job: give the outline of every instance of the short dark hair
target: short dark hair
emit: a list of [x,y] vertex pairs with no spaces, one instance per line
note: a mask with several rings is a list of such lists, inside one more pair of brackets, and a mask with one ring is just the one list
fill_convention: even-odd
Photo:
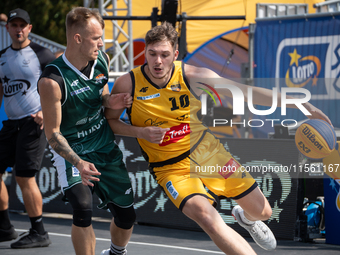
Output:
[[84,7],[75,7],[67,14],[66,19],[66,30],[69,29],[74,26],[81,27],[85,26],[90,18],[94,17],[95,18],[96,18],[101,25],[103,30],[105,26],[104,21],[98,10],[94,10]]
[[153,44],[157,42],[165,41],[169,41],[175,50],[176,49],[178,41],[178,34],[174,27],[173,27],[171,23],[167,22],[163,22],[161,25],[153,27],[152,29],[148,31],[145,37],[145,43],[146,47],[151,44]]

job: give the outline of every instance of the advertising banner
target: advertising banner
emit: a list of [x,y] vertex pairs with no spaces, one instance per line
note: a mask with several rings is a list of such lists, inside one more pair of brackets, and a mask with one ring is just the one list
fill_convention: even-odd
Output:
[[325,178],[324,181],[325,204],[325,216],[326,238],[326,243],[340,245],[340,240],[339,236],[338,231],[340,227],[340,221],[338,220],[340,216],[340,179],[335,180],[331,178]]
[[[293,239],[297,212],[298,186],[298,179],[293,176],[299,171],[298,162],[298,152],[293,140],[255,139],[220,139],[226,149],[230,150],[234,156],[255,179],[272,207],[273,213],[267,223],[277,238]],[[142,156],[139,146],[135,138],[116,136],[117,143],[123,153],[123,159],[127,167],[134,192],[135,202],[134,206],[137,214],[137,223],[150,225],[193,230],[202,230],[196,223],[188,218],[179,210],[173,204],[156,182],[148,169],[148,165]],[[37,182],[43,196],[43,211],[53,213],[72,213],[71,205],[63,202],[56,171],[50,161],[52,155],[46,150],[43,166],[37,176]],[[231,215],[231,210],[237,204],[234,200],[216,197],[218,204],[217,209],[226,223],[244,236],[249,236],[248,232],[239,226]],[[22,196],[20,189],[12,177],[10,204],[10,211],[24,211]],[[94,195],[93,206],[93,216],[110,218],[112,213],[95,208],[101,201]]]
[[[324,112],[331,120],[335,127],[340,127],[340,117],[338,113],[340,105],[340,13],[327,13],[323,14],[313,14],[304,16],[286,18],[264,19],[256,19],[256,26],[254,44],[254,86],[270,88],[277,88],[279,92],[284,88],[292,88],[296,89],[300,88],[307,89],[311,94],[310,102]],[[299,121],[307,118],[301,111],[293,109],[287,109],[287,116],[282,116],[280,110],[265,118],[285,119],[289,118]],[[291,93],[292,96],[302,96],[297,94]]]

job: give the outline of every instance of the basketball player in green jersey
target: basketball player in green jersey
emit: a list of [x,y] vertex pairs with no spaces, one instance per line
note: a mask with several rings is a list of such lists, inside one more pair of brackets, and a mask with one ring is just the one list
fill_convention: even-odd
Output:
[[135,218],[135,212],[133,206],[133,193],[129,177],[122,159],[122,154],[115,142],[115,137],[104,116],[104,107],[122,109],[131,105],[131,96],[127,93],[111,97],[108,88],[108,66],[109,60],[106,54],[98,49],[103,46],[102,37],[102,31],[104,27],[104,21],[98,12],[82,7],[76,7],[67,14],[66,21],[67,47],[64,54],[48,65],[45,69],[39,81],[38,85],[41,101],[42,110],[45,117],[44,122],[46,135],[53,154],[53,164],[57,169],[60,186],[66,198],[72,206],[73,210],[72,240],[76,255],[95,255],[95,235],[91,224],[92,210],[92,192],[96,193],[102,202],[98,207],[104,209],[109,209],[114,217],[110,225],[111,241],[111,246],[109,250],[105,250],[102,254],[126,254],[126,246],[130,238]]
[[[172,202],[187,216],[196,222],[211,238],[220,249],[227,254],[250,255],[255,253],[248,243],[237,233],[226,224],[213,206],[215,202],[213,197],[206,191],[205,187],[218,196],[233,198],[239,205],[233,208],[232,213],[238,223],[248,231],[259,246],[267,250],[273,250],[276,246],[276,240],[270,229],[262,221],[270,218],[272,212],[271,207],[255,181],[248,173],[240,171],[241,166],[199,120],[196,115],[200,108],[199,96],[201,92],[194,80],[212,78],[222,78],[208,68],[199,68],[176,61],[178,55],[177,44],[177,31],[167,22],[153,28],[146,34],[145,40],[146,46],[145,51],[146,63],[117,79],[111,94],[122,93],[131,93],[133,97],[132,107],[128,111],[132,126],[119,121],[121,110],[106,109],[106,116],[114,132],[118,134],[136,137],[149,163],[150,169]],[[193,168],[204,164],[210,166],[217,165],[235,170],[224,173],[218,173],[219,177],[213,178],[205,178],[204,174],[193,179]],[[269,89],[254,88],[254,104],[272,106],[272,93]],[[321,111],[310,104],[303,104],[311,114],[310,118],[321,118],[331,122]],[[247,85],[233,83],[247,96]],[[231,81],[225,79],[223,84],[230,84]],[[224,91],[228,96],[232,96],[229,91]],[[278,106],[282,103],[278,97]]]

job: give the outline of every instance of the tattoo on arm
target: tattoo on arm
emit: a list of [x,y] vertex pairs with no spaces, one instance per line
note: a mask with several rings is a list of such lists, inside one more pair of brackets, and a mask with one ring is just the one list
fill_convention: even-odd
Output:
[[56,132],[54,133],[53,133],[51,138],[48,142],[53,149],[61,156],[75,166],[77,166],[78,162],[80,161],[80,157],[75,153],[69,145],[67,141],[61,133]]

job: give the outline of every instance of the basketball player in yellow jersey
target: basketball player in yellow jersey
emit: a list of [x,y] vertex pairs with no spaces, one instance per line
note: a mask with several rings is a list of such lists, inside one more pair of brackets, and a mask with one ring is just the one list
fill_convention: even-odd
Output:
[[[127,92],[133,96],[132,106],[129,110],[131,125],[125,124],[118,119],[122,111],[107,109],[105,114],[111,127],[116,134],[137,137],[139,143],[155,177],[173,203],[187,216],[200,225],[222,251],[228,254],[239,254],[250,255],[255,253],[249,244],[236,232],[226,225],[214,206],[214,198],[205,191],[204,184],[212,192],[219,196],[223,196],[235,199],[238,205],[233,208],[232,214],[241,226],[247,229],[257,244],[268,251],[276,248],[276,240],[270,229],[261,221],[270,218],[272,211],[270,205],[252,177],[239,171],[240,165],[199,120],[196,115],[200,108],[200,103],[198,99],[201,90],[196,87],[200,85],[193,82],[193,79],[222,78],[209,69],[191,66],[175,60],[178,56],[177,43],[177,31],[167,22],[153,28],[146,35],[146,41],[145,55],[147,63],[118,78],[115,83],[112,92],[113,94]],[[194,176],[190,167],[204,165],[217,165],[230,167],[236,171],[222,173],[216,178],[204,178],[204,176]],[[272,106],[271,90],[260,88],[253,88],[254,104]],[[331,122],[321,111],[307,102],[304,106],[312,113],[312,118],[321,118]],[[237,84],[237,85],[247,97],[247,85]],[[228,95],[233,96],[228,92],[224,92]],[[277,104],[280,105],[280,97]]]

